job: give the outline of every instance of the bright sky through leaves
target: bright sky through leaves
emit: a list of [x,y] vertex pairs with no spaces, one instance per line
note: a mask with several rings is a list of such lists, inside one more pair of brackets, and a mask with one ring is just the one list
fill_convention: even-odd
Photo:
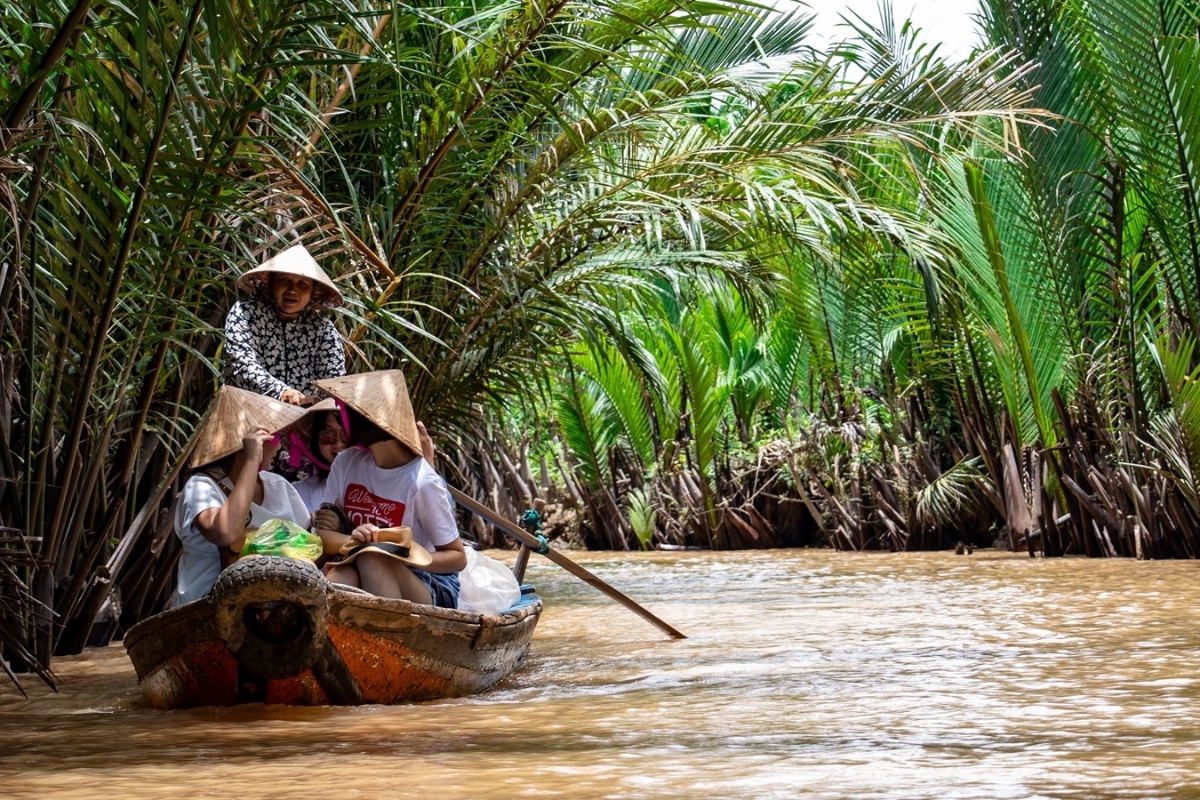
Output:
[[[893,7],[897,22],[910,17],[923,32],[923,40],[932,43],[941,43],[943,56],[955,59],[965,58],[979,42],[980,34],[974,17],[978,12],[978,3],[973,0],[895,0]],[[879,21],[879,0],[808,0],[808,7],[817,14],[813,44],[823,44],[830,38],[842,38],[849,35],[845,28],[839,26],[842,16],[854,12],[873,24]]]

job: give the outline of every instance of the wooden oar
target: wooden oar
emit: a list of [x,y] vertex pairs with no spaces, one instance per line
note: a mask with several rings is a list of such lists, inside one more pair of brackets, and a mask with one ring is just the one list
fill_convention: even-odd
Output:
[[448,486],[450,494],[460,505],[494,524],[512,538],[535,551],[540,552],[553,562],[653,624],[672,638],[683,639],[688,637],[601,579],[555,550],[550,548],[543,552],[539,549],[543,543],[538,538],[530,534],[455,488]]

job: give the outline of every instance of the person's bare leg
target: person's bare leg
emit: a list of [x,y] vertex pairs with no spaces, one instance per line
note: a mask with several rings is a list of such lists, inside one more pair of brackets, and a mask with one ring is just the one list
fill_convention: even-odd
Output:
[[344,566],[335,564],[331,566],[326,574],[327,579],[332,583],[337,583],[359,588],[361,588],[360,580],[358,571],[353,564]]
[[407,599],[412,602],[427,605],[432,603],[432,597],[428,588],[405,565],[386,556],[370,553],[364,553],[355,561],[358,565],[362,588],[376,596]]
[[376,553],[363,552],[355,561],[359,574],[361,588],[377,596],[384,597],[402,597],[401,589],[390,568],[391,559]]
[[408,567],[396,561],[391,561],[391,567],[405,599],[418,604],[432,605],[433,599],[428,586],[414,575]]

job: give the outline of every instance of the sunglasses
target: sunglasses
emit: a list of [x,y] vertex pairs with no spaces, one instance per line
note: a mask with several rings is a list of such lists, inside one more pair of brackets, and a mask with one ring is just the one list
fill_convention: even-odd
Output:
[[348,442],[348,438],[341,430],[323,429],[318,432],[318,441],[322,444],[333,444],[339,442],[343,443]]

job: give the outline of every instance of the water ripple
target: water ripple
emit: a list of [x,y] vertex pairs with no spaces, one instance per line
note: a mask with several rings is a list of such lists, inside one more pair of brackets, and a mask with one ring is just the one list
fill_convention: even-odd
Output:
[[0,690],[0,768],[5,796],[223,796],[278,797],[336,793],[352,797],[789,798],[1145,798],[1196,795],[1200,745],[1200,584],[1195,563],[1026,559],[1000,554],[839,554],[823,552],[579,554],[577,559],[690,636],[677,643],[543,560],[532,563],[528,576],[548,601],[527,667],[484,696],[403,707],[292,709],[263,706],[157,713],[142,702],[120,647],[58,662],[61,695],[31,685],[29,702],[7,688]]

